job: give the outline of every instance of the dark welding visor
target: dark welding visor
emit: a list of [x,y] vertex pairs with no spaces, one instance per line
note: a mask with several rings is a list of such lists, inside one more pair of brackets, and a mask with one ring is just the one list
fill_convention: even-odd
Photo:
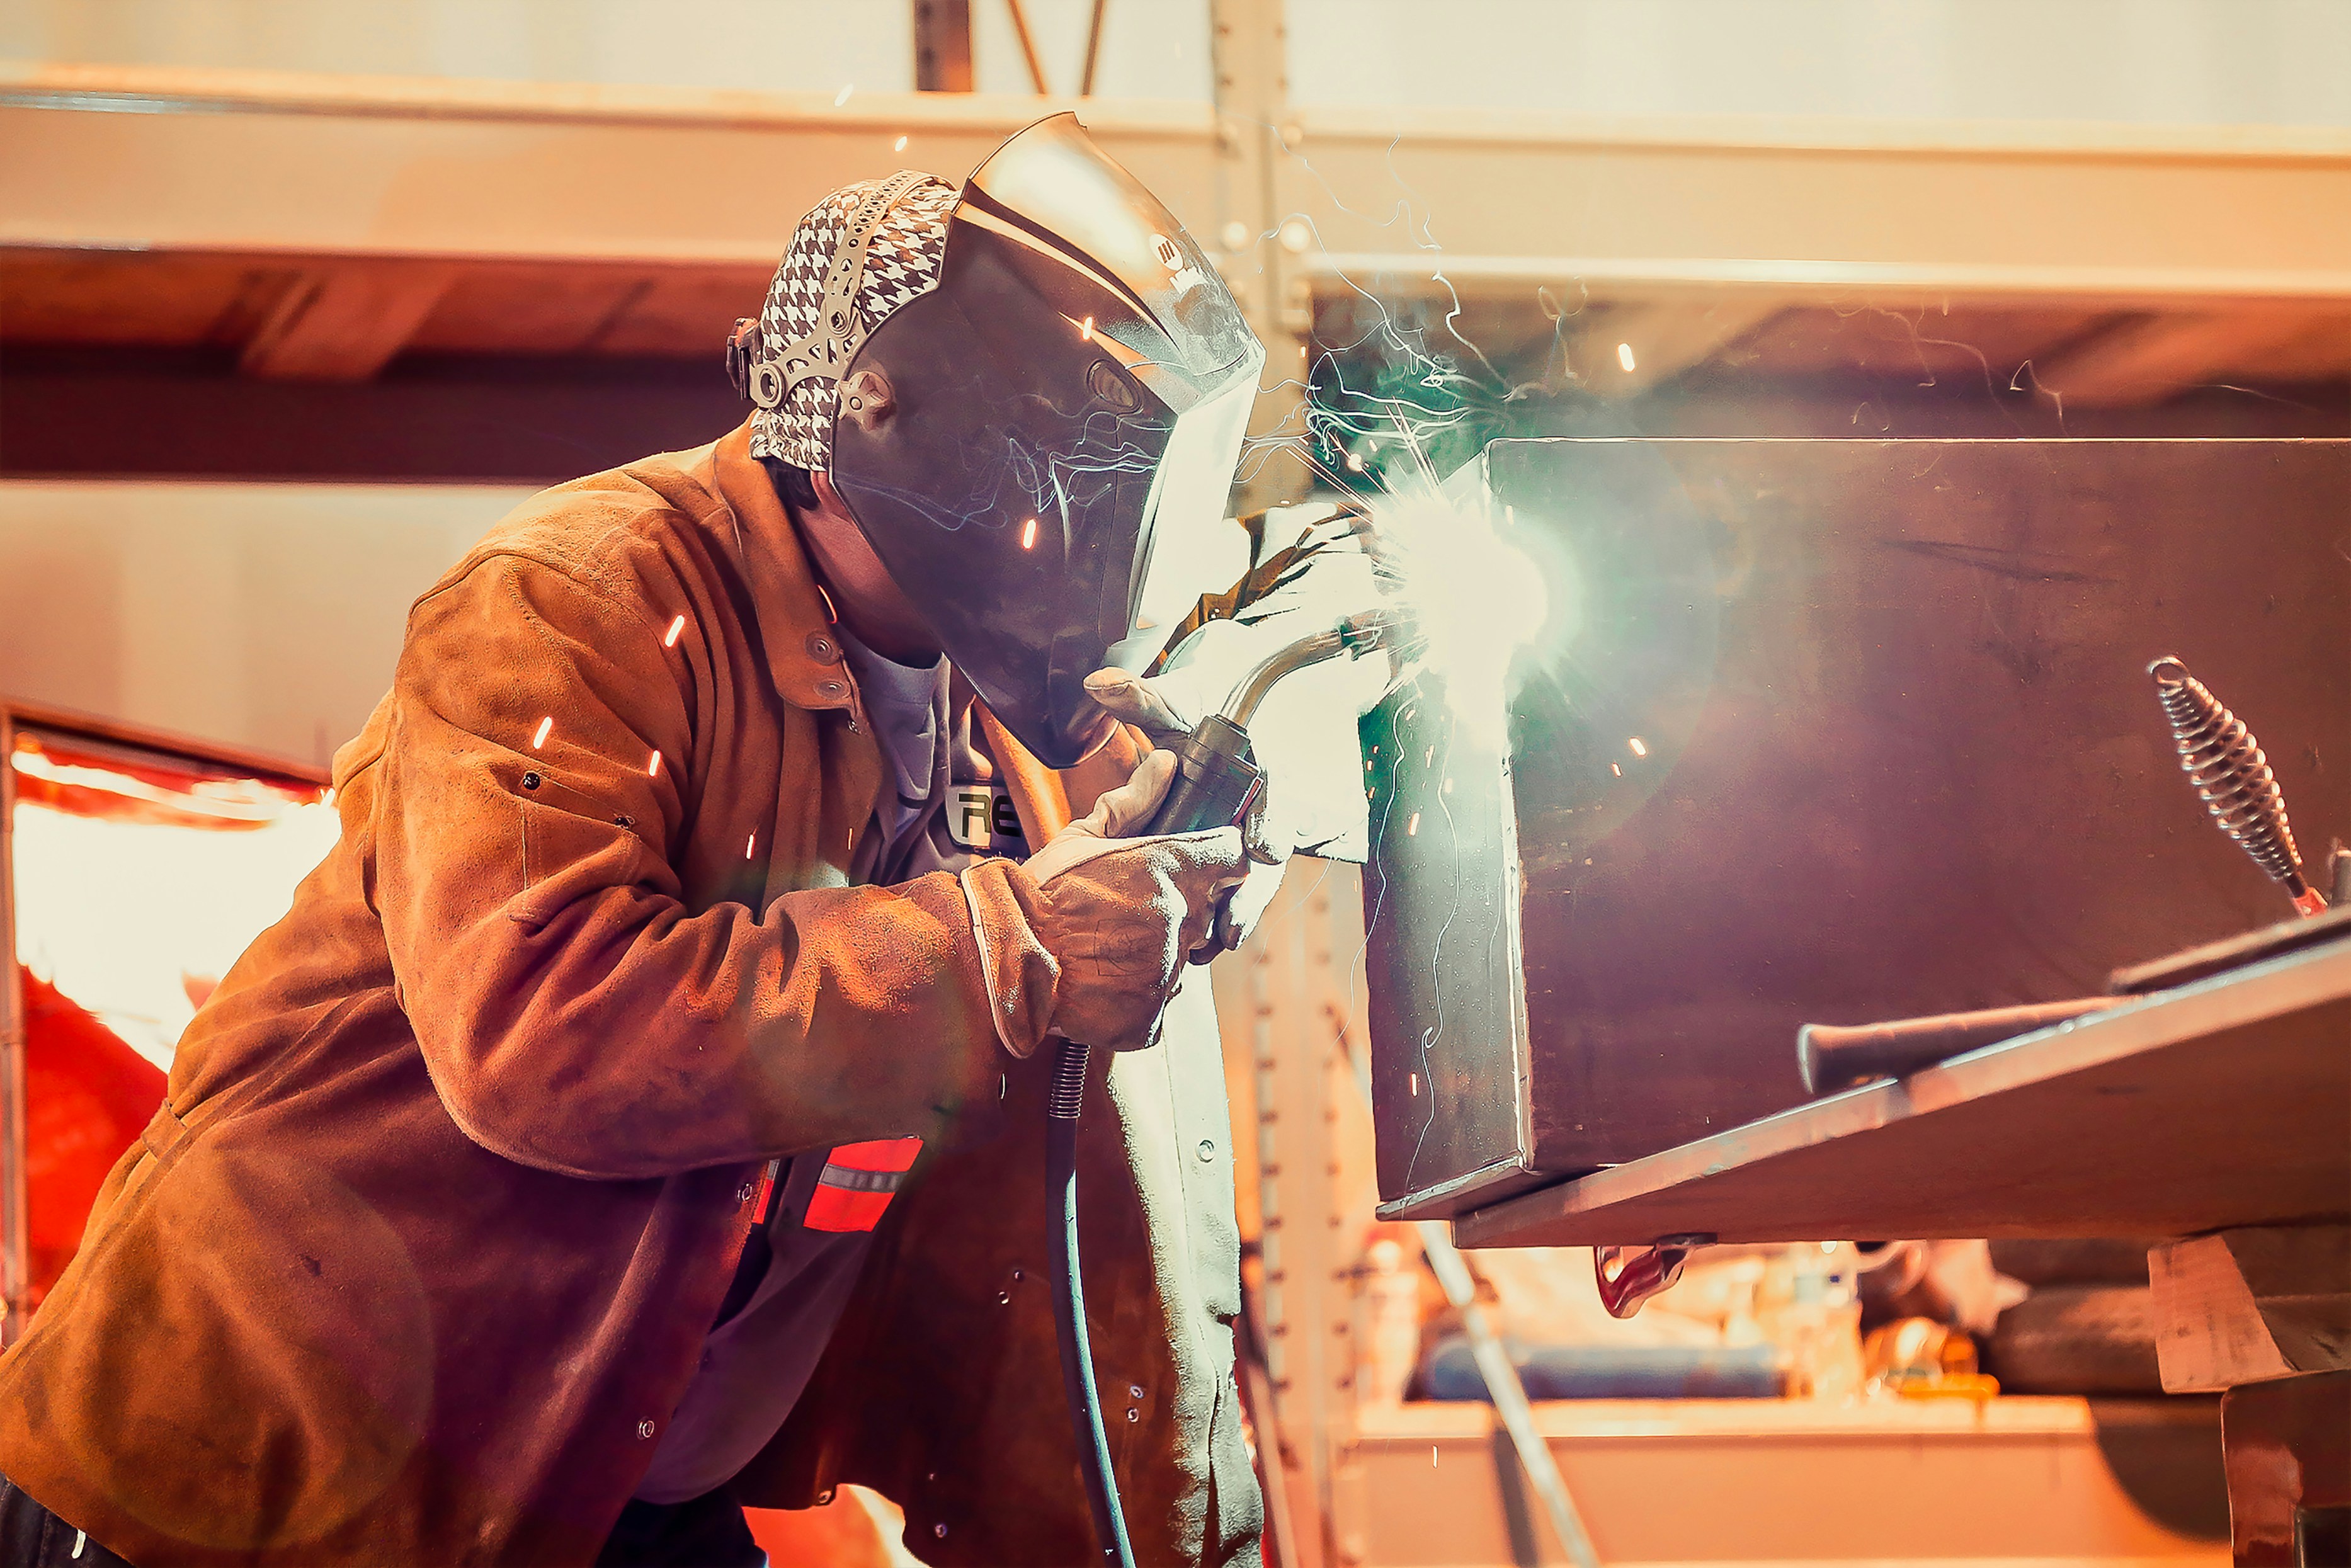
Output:
[[880,559],[992,710],[1041,761],[1059,768],[1077,763],[1106,732],[1081,683],[1131,631],[1157,529],[1208,527],[1222,517],[1264,355],[1228,288],[1174,217],[1063,112],[1013,136],[972,174],[951,217],[938,286],[894,311],[865,340],[842,378],[831,478]]

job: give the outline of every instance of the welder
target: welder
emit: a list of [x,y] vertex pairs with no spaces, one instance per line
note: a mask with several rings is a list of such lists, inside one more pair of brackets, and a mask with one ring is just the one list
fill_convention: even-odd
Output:
[[1117,1416],[1119,1485],[1142,1561],[1254,1562],[1260,1511],[1229,1372],[1238,1281],[1228,1119],[1212,1014],[1185,960],[1238,934],[1228,893],[1286,845],[1229,828],[1099,847],[1149,817],[1171,768],[1117,717],[1164,714],[1144,686],[1100,671],[1134,625],[1155,538],[1222,517],[1263,354],[1216,272],[1174,219],[1063,115],[1023,131],[957,188],[914,172],[839,190],[799,221],[762,309],[726,346],[751,416],[723,440],[562,486],[525,503],[414,606],[392,690],[333,768],[342,838],[189,1028],[155,1118],[111,1173],[78,1256],[0,1373],[0,1563],[758,1563],[744,1506],[810,1506],[856,1482],[895,1499],[924,1558],[938,1563],[1078,1563],[1093,1551],[1043,1288],[1042,1041],[1056,1034],[1100,1047],[1083,1144],[1097,1365]]

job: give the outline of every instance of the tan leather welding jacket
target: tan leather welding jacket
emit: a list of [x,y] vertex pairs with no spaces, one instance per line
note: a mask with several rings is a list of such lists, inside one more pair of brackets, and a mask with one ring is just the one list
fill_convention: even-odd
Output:
[[[140,1568],[197,1564],[588,1563],[638,1482],[687,1383],[737,1258],[768,1158],[864,1140],[920,1135],[925,1151],[886,1217],[833,1343],[782,1432],[737,1480],[746,1502],[791,1507],[857,1481],[899,1500],[916,1552],[935,1563],[1080,1563],[1092,1552],[1045,1292],[1044,1053],[1029,1054],[1050,1010],[1054,965],[1018,916],[1025,873],[1005,862],[885,889],[845,885],[883,769],[790,522],[739,430],[721,442],[549,490],[502,523],[414,607],[392,693],[335,765],[342,838],[189,1029],[159,1114],[110,1176],[79,1254],[0,1369],[0,1473]],[[1089,1312],[1138,1556],[1151,1563],[1254,1562],[1260,1513],[1229,1368],[1238,1290],[1228,1122],[1207,985],[1178,996],[1161,1047],[1099,1063],[1081,1151]],[[1125,770],[1133,742],[1064,778],[1044,771],[995,728],[1025,831],[1039,841]],[[984,943],[1000,988],[980,983]]]

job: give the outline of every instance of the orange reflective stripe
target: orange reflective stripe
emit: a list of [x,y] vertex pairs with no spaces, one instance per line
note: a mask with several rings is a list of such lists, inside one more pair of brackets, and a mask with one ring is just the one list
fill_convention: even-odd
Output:
[[903,1172],[910,1168],[924,1145],[919,1136],[849,1144],[833,1148],[828,1157],[828,1166],[852,1170],[881,1172]]
[[840,1145],[830,1152],[801,1221],[808,1228],[831,1232],[868,1232],[875,1228],[922,1147],[922,1139],[910,1137]]

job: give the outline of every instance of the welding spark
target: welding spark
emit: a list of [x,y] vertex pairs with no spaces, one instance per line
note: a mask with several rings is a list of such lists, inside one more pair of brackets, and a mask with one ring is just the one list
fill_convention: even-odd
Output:
[[1092,337],[1094,325],[1094,316],[1089,315],[1084,319],[1081,328],[1081,340],[1091,341]]
[[[1414,423],[1397,410],[1402,458],[1384,460],[1377,479],[1384,494],[1364,498],[1381,569],[1401,605],[1413,612],[1422,638],[1419,664],[1444,678],[1447,705],[1468,727],[1470,739],[1489,749],[1502,749],[1506,731],[1510,666],[1520,650],[1536,642],[1549,617],[1551,602],[1543,573],[1521,549],[1502,539],[1482,498],[1450,496],[1432,470]],[[1424,764],[1433,767],[1433,748]]]
[[909,139],[906,135],[901,135],[896,139],[893,149],[894,152],[904,152],[907,147]]
[[833,101],[836,108],[843,107],[853,92],[854,89],[852,83],[843,85],[838,91]]
[[747,837],[746,860],[753,858],[756,844],[756,831]]
[[1628,739],[1628,747],[1635,756],[1646,758],[1648,754],[1648,749],[1642,737],[1635,737]]
[[531,742],[532,749],[537,750],[542,747],[551,730],[553,717],[549,716],[543,718]]
[[1616,355],[1621,367],[1627,373],[1634,372],[1636,367],[1635,352],[1631,345],[1625,342],[1621,342],[1617,345]]
[[1038,517],[1030,517],[1025,523],[1019,543],[1023,549],[1032,549],[1037,536],[1039,522]]
[[677,615],[670,625],[664,639],[664,647],[672,649],[676,645],[686,622],[686,617],[682,613]]
[[662,760],[662,753],[657,748],[651,753],[646,771],[649,777],[658,777]]

